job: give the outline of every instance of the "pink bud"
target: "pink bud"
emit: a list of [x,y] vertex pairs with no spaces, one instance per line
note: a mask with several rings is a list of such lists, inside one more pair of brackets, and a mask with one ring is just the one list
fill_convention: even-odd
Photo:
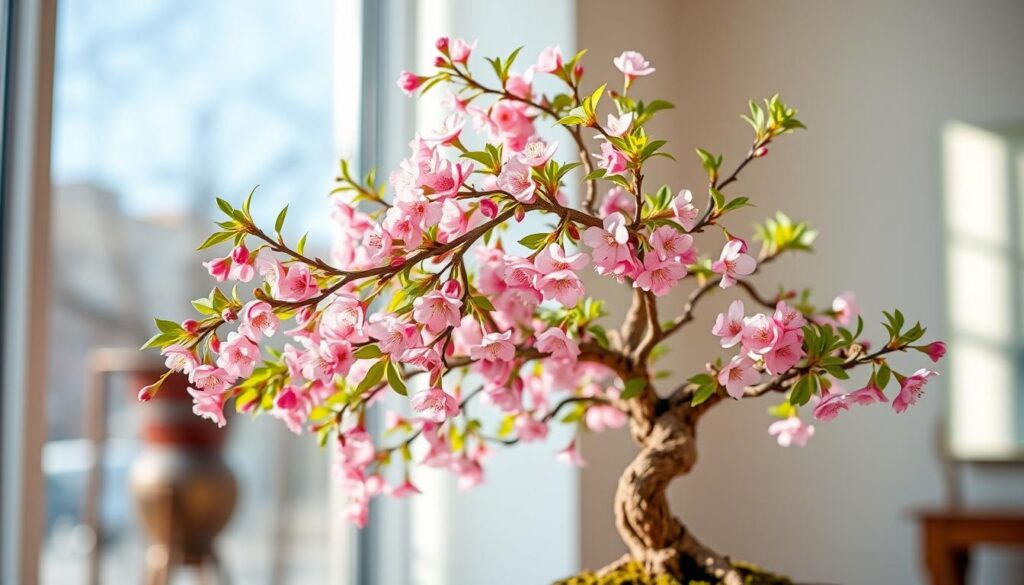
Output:
[[434,61],[433,63],[435,67],[444,67],[447,63],[444,57],[438,56],[437,56]]
[[225,257],[202,263],[204,267],[206,267],[210,275],[219,282],[223,282],[228,277],[232,264],[230,257]]
[[292,388],[288,387],[281,392],[277,397],[276,402],[276,406],[285,410],[293,410],[298,404],[298,398]]
[[304,306],[296,314],[295,319],[297,323],[301,326],[303,326],[309,322],[313,316],[313,311],[312,307]]
[[442,294],[450,298],[456,299],[462,296],[462,287],[458,280],[451,279],[447,281],[442,285],[441,290]]
[[497,216],[498,210],[497,204],[494,201],[490,199],[485,198],[480,201],[480,210],[483,215],[488,218],[492,219]]
[[571,239],[578,241],[581,236],[578,227],[572,223],[568,223],[567,230]]
[[748,245],[746,240],[735,236],[727,232],[727,235],[730,241],[730,242],[735,241],[740,242],[740,246],[739,253],[746,253],[748,249]]
[[209,341],[209,346],[211,350],[215,353],[220,353],[220,348],[221,342],[216,334],[212,334]]
[[943,358],[946,353],[946,344],[940,341],[936,341],[924,346],[917,346],[914,348],[927,355],[932,361],[937,363],[939,360]]
[[760,158],[766,156],[768,153],[768,148],[765,146],[763,146],[755,150],[754,155],[756,158]]
[[436,48],[443,53],[447,55],[449,43],[449,38],[444,36],[438,38],[435,44]]
[[238,264],[243,264],[247,263],[250,255],[248,250],[244,244],[240,244],[233,249],[231,253],[231,257],[232,261]]
[[521,205],[517,205],[515,209],[514,216],[517,223],[522,222],[525,217],[525,209]]
[[199,322],[194,319],[185,319],[181,324],[182,327],[188,334],[193,335],[198,331],[199,326]]
[[425,79],[413,73],[406,71],[402,71],[397,81],[399,88],[408,95],[411,95],[421,86]]
[[573,72],[574,77],[577,82],[582,79],[584,73],[584,69],[582,64],[577,64],[574,69]]
[[146,386],[139,391],[137,396],[139,401],[146,402],[150,401],[156,394],[159,389],[159,382]]
[[223,310],[221,316],[224,322],[230,323],[236,321],[238,318],[237,312],[232,308],[228,307]]

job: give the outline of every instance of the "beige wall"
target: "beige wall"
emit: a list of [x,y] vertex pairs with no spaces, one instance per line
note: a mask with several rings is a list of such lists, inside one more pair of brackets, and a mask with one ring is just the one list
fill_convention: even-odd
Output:
[[[641,97],[668,97],[680,107],[663,115],[654,132],[669,140],[680,163],[659,163],[647,182],[701,190],[702,182],[693,146],[724,153],[729,168],[746,150],[749,128],[737,118],[748,99],[779,93],[798,108],[810,131],[782,139],[766,159],[753,164],[731,191],[754,197],[760,207],[730,222],[736,231],[748,234],[749,222],[779,208],[822,229],[816,255],[791,257],[768,269],[760,281],[769,290],[780,282],[814,285],[819,303],[846,289],[855,290],[868,316],[897,305],[941,336],[944,316],[940,248],[939,130],[946,119],[1024,118],[1024,2],[1005,1],[719,2],[642,1],[630,3],[588,0],[579,2],[579,46],[589,48],[586,63],[590,83],[617,76],[610,59],[624,49],[641,50],[660,71],[636,85]],[[693,474],[672,486],[671,498],[677,511],[710,545],[803,579],[868,585],[922,582],[911,509],[943,501],[942,475],[932,446],[947,394],[940,379],[920,406],[898,416],[886,407],[860,409],[823,426],[806,450],[782,450],[767,437],[766,401],[723,405],[706,418],[700,436],[701,460]],[[584,566],[598,567],[623,551],[615,533],[610,505],[617,475],[634,451],[624,433],[587,438],[582,486],[582,558]],[[693,373],[716,348],[709,331],[714,312],[736,294],[728,291],[704,307],[709,311],[674,342],[668,363],[684,365],[677,374]],[[1018,469],[967,469],[969,501],[1024,503],[1024,477]],[[981,559],[979,583],[1023,583],[1024,564],[992,554]],[[682,295],[661,302],[665,314],[678,310]],[[896,360],[919,368],[919,358]]]

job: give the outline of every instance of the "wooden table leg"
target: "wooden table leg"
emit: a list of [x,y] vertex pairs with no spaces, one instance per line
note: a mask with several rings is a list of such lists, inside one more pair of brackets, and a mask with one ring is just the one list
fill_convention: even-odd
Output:
[[969,558],[969,550],[954,546],[946,540],[937,528],[926,528],[924,536],[925,559],[932,585],[965,585]]

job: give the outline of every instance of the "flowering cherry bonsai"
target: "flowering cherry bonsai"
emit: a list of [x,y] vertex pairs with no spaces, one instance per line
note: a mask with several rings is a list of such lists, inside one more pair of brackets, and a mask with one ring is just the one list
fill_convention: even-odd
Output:
[[[442,37],[432,74],[402,73],[397,84],[408,94],[446,86],[450,114],[436,131],[413,138],[410,155],[379,185],[373,172],[360,180],[343,161],[331,205],[338,233],[328,261],[305,252],[305,236],[290,245],[283,234],[287,208],[281,211],[271,232],[257,225],[250,214],[251,195],[237,208],[218,198],[225,219],[199,249],[231,242],[231,253],[204,264],[217,282],[255,282],[250,294],[217,288],[192,304],[200,315],[181,323],[157,319],[158,333],[147,344],[166,355],[168,374],[139,394],[149,400],[172,371],[189,376],[195,413],[223,427],[227,401],[240,413],[268,413],[296,433],[309,432],[336,450],[337,474],[351,500],[345,516],[360,526],[367,522],[369,499],[382,494],[399,497],[418,493],[409,470],[421,465],[454,471],[463,490],[481,483],[492,445],[543,440],[553,424],[569,425],[577,435],[627,425],[640,450],[619,481],[615,504],[617,527],[630,553],[611,568],[631,563],[652,575],[713,579],[732,585],[744,579],[729,558],[702,543],[671,514],[665,492],[672,479],[689,471],[696,461],[695,429],[701,417],[719,403],[768,395],[780,396],[769,431],[781,446],[804,445],[815,431],[801,410],[824,422],[855,406],[889,402],[898,413],[917,401],[933,371],[896,372],[887,355],[914,349],[937,361],[945,351],[942,342],[920,345],[924,327],[907,324],[901,312],[884,313],[888,338],[874,345],[861,338],[863,322],[853,296],[841,295],[826,309],[810,305],[807,291],[763,294],[750,281],[763,267],[786,253],[809,251],[815,232],[779,213],[756,228],[759,251],[724,224],[730,213],[749,204],[748,198],[726,195],[747,165],[765,156],[776,138],[805,127],[777,96],[750,106],[751,146],[732,172],[723,172],[723,157],[696,149],[708,177],[707,200],[699,203],[689,190],[646,189],[644,169],[656,159],[675,160],[647,130],[658,112],[674,107],[664,100],[642,101],[630,92],[636,82],[656,71],[641,54],[629,50],[613,61],[625,80],[620,91],[601,86],[584,92],[581,53],[566,59],[557,47],[548,48],[522,74],[512,70],[519,53],[487,60],[496,79],[487,82],[469,69],[474,44]],[[710,331],[726,351],[671,391],[656,390],[653,363],[661,347],[693,321],[700,301],[719,288],[740,293]],[[617,329],[603,324],[602,302],[587,295],[581,275],[588,268],[632,291],[632,305]],[[573,163],[556,160],[557,145],[538,137],[538,124],[560,124],[576,153]],[[386,412],[383,433],[368,432],[367,412],[383,408],[387,391],[408,397],[407,406]],[[549,225],[514,242],[506,228],[521,221]],[[556,455],[571,465],[584,465],[576,437]],[[532,86],[538,75],[557,79],[561,92],[542,96]],[[659,305],[659,298],[682,286],[690,290],[682,307]],[[481,149],[471,151],[463,143],[467,122],[486,139]],[[860,368],[868,378],[862,389],[846,392],[839,386]],[[575,205],[562,189],[582,177],[582,194]],[[469,406],[474,400],[492,407],[490,415]]]

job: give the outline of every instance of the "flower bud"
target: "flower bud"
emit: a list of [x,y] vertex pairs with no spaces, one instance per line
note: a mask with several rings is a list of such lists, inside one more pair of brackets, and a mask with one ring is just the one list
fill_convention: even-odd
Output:
[[574,78],[577,83],[581,80],[584,74],[584,68],[582,64],[578,64],[574,67],[573,74]]
[[236,311],[232,308],[228,307],[223,310],[221,316],[224,322],[228,323],[236,321],[238,319],[238,315]]
[[397,84],[402,91],[408,95],[412,95],[423,83],[426,79],[413,73],[406,71],[402,71],[397,81]]
[[763,146],[757,149],[756,149],[754,153],[754,157],[759,158],[766,156],[768,153],[768,148],[765,146]]
[[578,227],[573,223],[569,223],[567,226],[567,231],[571,239],[578,241],[581,236]]
[[199,322],[194,319],[185,319],[181,324],[182,328],[190,335],[194,335],[198,330],[199,326]]
[[514,216],[517,223],[522,222],[525,217],[525,208],[521,205],[517,205],[515,209]]
[[438,38],[435,44],[436,48],[441,52],[446,55],[448,54],[449,38],[444,36]]
[[498,210],[497,204],[493,200],[485,198],[480,201],[480,210],[483,215],[487,218],[492,219],[497,216]]
[[447,62],[444,57],[438,56],[437,56],[433,62],[434,66],[439,68],[444,67],[447,63]]
[[215,333],[210,336],[209,342],[209,346],[211,350],[215,353],[220,353],[220,347],[221,343],[217,335]]
[[250,254],[248,250],[244,244],[240,244],[233,249],[231,253],[231,257],[232,261],[238,264],[244,264],[248,262]]
[[939,360],[943,358],[946,353],[946,344],[940,341],[936,341],[926,345],[920,346],[914,346],[914,349],[926,354],[932,361],[937,363]]
[[204,262],[202,266],[206,267],[210,275],[219,282],[222,282],[228,278],[232,264],[231,257],[223,257],[208,262]]
[[160,386],[160,382],[156,382],[156,383],[146,386],[139,391],[137,396],[139,401],[146,402],[150,401],[156,394]]
[[456,299],[461,297],[462,293],[462,286],[455,278],[447,281],[442,285],[441,290],[442,294],[450,298]]

